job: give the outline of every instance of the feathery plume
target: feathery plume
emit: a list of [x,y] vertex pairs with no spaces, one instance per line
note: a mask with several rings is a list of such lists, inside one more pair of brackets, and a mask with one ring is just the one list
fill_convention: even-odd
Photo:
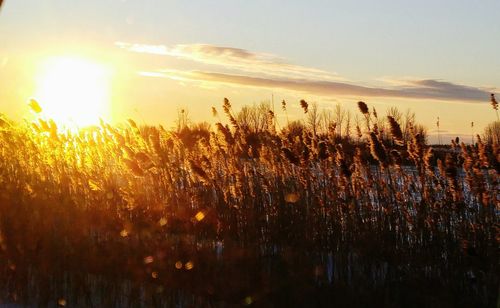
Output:
[[499,119],[499,113],[498,115],[499,103],[496,101],[495,96],[492,92],[491,97],[491,104],[493,108],[496,112],[497,118],[498,121]]
[[387,160],[386,150],[374,132],[370,132],[370,150],[372,155],[381,165],[385,165]]
[[498,102],[497,102],[494,94],[491,94],[491,104],[494,110],[498,110],[498,106],[499,106]]
[[306,101],[302,99],[300,102],[300,104],[302,108],[304,111],[304,113],[307,113],[308,111],[308,103]]
[[366,103],[362,101],[359,101],[358,103],[358,107],[362,114],[363,113],[364,115],[368,115],[369,113],[369,109]]
[[31,109],[36,113],[40,113],[42,110],[42,109],[37,101],[33,98],[31,98],[28,104]]
[[129,118],[128,120],[127,118],[127,123],[129,124],[131,128],[136,129],[138,129],[137,125],[135,121]]
[[396,144],[401,146],[404,144],[403,139],[403,134],[400,126],[398,122],[392,116],[388,116],[388,122],[389,120],[391,134],[394,139]]

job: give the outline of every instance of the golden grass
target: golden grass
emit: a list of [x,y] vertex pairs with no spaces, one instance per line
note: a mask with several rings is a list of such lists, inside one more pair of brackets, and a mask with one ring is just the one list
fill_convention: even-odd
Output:
[[[300,133],[285,129],[277,133],[271,113],[265,130],[257,133],[242,129],[229,101],[225,98],[223,108],[231,127],[218,122],[215,131],[197,131],[185,126],[182,131],[168,131],[160,127],[140,127],[131,119],[126,126],[113,127],[106,123],[74,133],[59,130],[53,121],[40,119],[34,124],[13,123],[2,118],[0,133],[0,266],[2,277],[0,299],[41,305],[63,300],[65,305],[167,305],[173,298],[186,304],[217,303],[241,304],[252,303],[287,305],[313,298],[326,305],[337,303],[400,305],[412,300],[422,304],[445,303],[453,296],[463,296],[455,304],[487,305],[494,302],[498,286],[498,144],[484,144],[479,137],[477,145],[432,150],[417,131],[405,141],[398,123],[391,116],[385,124],[373,116],[365,102],[358,103],[368,126],[360,141],[335,136],[335,129],[315,134],[305,125]],[[32,101],[31,106],[35,112],[42,107]],[[307,112],[308,104],[301,100],[300,105]]]

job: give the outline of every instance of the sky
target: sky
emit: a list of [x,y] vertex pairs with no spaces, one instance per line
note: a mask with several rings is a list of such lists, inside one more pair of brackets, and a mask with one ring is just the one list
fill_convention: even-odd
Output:
[[[382,113],[387,108],[395,106],[404,111],[409,108],[416,113],[417,120],[428,127],[432,139],[436,132],[436,118],[440,117],[440,130],[444,137],[467,136],[479,132],[497,117],[489,104],[489,93],[499,93],[500,79],[500,1],[445,0],[439,1],[372,0],[344,1],[205,0],[200,1],[140,0],[5,0],[0,12],[0,112],[19,119],[28,117],[26,100],[40,93],[40,75],[47,60],[59,57],[81,57],[109,68],[109,121],[120,121],[131,117],[150,124],[172,125],[180,108],[187,109],[193,121],[209,120],[212,106],[221,106],[224,97],[228,97],[235,108],[273,99],[278,103],[285,98],[293,116],[300,117],[299,101],[317,102],[320,108],[328,109],[339,104],[356,114],[356,102],[362,100]],[[75,88],[63,85],[62,93],[75,93],[67,101],[68,106],[84,105],[85,92],[95,92],[94,88]]]

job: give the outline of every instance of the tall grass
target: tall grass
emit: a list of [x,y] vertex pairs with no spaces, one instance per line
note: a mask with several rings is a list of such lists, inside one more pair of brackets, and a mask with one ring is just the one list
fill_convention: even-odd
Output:
[[[360,306],[460,306],[467,307],[494,306],[498,290],[498,171],[500,150],[498,144],[484,144],[479,137],[475,145],[455,144],[447,150],[434,151],[426,145],[423,136],[414,129],[410,140],[405,141],[399,123],[390,116],[385,123],[362,102],[358,103],[366,123],[357,127],[359,143],[335,136],[335,128],[316,133],[308,126],[277,131],[271,112],[264,130],[251,131],[240,124],[229,100],[224,99],[223,110],[231,126],[218,122],[213,131],[186,127],[171,132],[161,127],[139,126],[131,119],[126,126],[112,126],[106,123],[75,132],[60,131],[53,121],[40,119],[35,123],[14,123],[3,117],[0,126],[0,299],[28,304],[82,306],[265,305],[272,306],[330,306],[336,304]],[[299,105],[308,112],[308,103],[302,100]]]

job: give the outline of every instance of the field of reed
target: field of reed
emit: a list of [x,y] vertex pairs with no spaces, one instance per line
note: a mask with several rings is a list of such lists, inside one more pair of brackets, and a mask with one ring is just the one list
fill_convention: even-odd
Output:
[[[224,99],[221,112],[213,108],[216,126],[188,124],[184,110],[180,111],[177,128],[142,126],[130,119],[126,125],[112,126],[106,123],[76,131],[60,130],[54,121],[44,118],[42,108],[32,100],[33,111],[39,112],[37,121],[16,123],[0,116],[0,302],[41,306],[96,307],[220,307],[243,306],[272,307],[496,307],[499,287],[499,265],[498,172],[500,168],[500,146],[498,142],[485,143],[478,135],[473,146],[454,140],[449,146],[433,147],[426,144],[425,130],[409,117],[404,118],[395,110],[388,116],[381,116],[360,101],[358,122],[318,117],[316,106],[300,101],[305,120],[288,122],[283,128],[277,125],[275,111],[262,105],[234,111],[229,100]],[[283,101],[281,113],[286,115],[287,103]]]

